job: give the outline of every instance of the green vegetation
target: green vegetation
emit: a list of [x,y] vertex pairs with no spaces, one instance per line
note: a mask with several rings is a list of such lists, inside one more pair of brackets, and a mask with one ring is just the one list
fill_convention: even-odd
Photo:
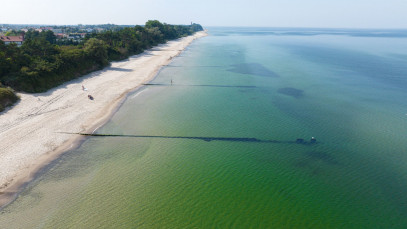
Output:
[[9,31],[4,34],[6,36],[19,36],[22,34],[17,31],[13,29],[14,30]]
[[45,40],[52,44],[55,44],[56,42],[56,38],[55,34],[51,31],[49,30],[41,32],[41,33],[37,31],[33,30],[28,30],[30,31],[26,32],[24,36],[26,40]]
[[187,25],[171,25],[160,22],[156,20],[149,20],[145,26],[126,27],[117,31],[108,31],[101,33],[88,34],[82,43],[74,45],[62,45],[57,43],[54,34],[49,31],[40,32],[31,31],[27,32],[24,44],[20,48],[13,44],[7,45],[0,41],[0,81],[1,83],[18,91],[33,92],[42,92],[68,81],[88,73],[102,68],[108,65],[109,61],[125,59],[132,55],[140,53],[151,47],[169,40],[175,39],[193,34],[194,32],[203,30],[201,26],[197,24]]
[[11,105],[15,103],[15,102],[19,100],[18,96],[16,96],[13,90],[9,88],[0,87],[0,112],[2,112],[6,107]]

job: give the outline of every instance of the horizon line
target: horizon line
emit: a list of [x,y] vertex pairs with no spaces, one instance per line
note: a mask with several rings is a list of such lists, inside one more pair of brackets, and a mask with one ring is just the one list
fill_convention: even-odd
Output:
[[[194,24],[200,24],[202,27],[207,28],[215,27],[220,28],[264,28],[287,29],[335,29],[358,30],[407,30],[407,27],[396,27],[398,28],[392,27],[335,27],[313,26],[262,26],[234,25],[211,25],[205,26],[199,23]],[[116,24],[112,23],[92,24],[85,24],[81,23],[75,24],[51,24],[35,23],[31,24],[17,23],[1,23],[0,26],[9,25],[17,25],[22,26],[20,25],[33,26],[80,26],[78,25],[87,26],[109,25],[124,26],[144,26],[144,24]],[[173,25],[191,25],[189,24],[174,24],[163,22],[162,23]]]

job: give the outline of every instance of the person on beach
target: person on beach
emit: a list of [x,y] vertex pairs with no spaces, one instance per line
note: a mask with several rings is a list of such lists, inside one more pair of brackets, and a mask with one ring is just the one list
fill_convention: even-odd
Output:
[[91,100],[93,100],[94,99],[92,95],[88,94],[88,98]]

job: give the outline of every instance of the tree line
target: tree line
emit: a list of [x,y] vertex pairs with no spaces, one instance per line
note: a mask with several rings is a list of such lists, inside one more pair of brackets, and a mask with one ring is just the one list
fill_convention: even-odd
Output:
[[190,35],[198,31],[203,31],[202,26],[198,24],[184,25],[172,25],[160,22],[156,20],[150,20],[143,26],[126,27],[118,31],[107,31],[100,33],[92,33],[87,35],[83,42],[77,43],[65,44],[57,41],[55,35],[50,31],[37,32],[33,31],[26,32],[25,41],[22,46],[18,47],[14,44],[5,45],[4,42],[0,41],[0,84],[18,91],[31,92],[31,93],[42,92],[68,81],[93,71],[98,70],[108,65],[111,60],[121,60],[127,58],[131,55],[142,53],[144,50],[167,41]]

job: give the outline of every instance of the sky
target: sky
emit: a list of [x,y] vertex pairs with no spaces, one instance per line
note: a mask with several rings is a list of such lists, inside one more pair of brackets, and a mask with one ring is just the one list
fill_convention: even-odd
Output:
[[0,24],[38,24],[61,25],[95,24],[141,25],[152,19],[171,24],[189,24],[193,22],[206,26],[243,26],[266,27],[302,27],[325,28],[372,28],[407,29],[407,0],[12,0],[0,0]]

